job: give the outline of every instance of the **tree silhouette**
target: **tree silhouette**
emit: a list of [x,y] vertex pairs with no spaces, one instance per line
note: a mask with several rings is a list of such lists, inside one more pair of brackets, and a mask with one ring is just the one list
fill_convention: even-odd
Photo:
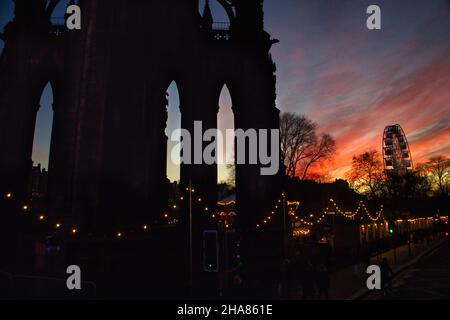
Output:
[[318,136],[316,132],[317,128],[317,124],[312,121],[305,116],[292,113],[282,113],[280,120],[280,138],[281,158],[285,168],[285,174],[292,178],[296,176],[305,179],[309,171],[313,166],[321,161],[329,158],[336,152],[336,145],[334,140],[330,134],[323,134]]

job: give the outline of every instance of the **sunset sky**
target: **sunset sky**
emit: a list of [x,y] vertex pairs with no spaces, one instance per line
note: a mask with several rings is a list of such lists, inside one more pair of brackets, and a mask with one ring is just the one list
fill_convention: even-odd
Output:
[[[272,48],[273,59],[277,64],[277,106],[280,110],[304,114],[319,124],[320,131],[329,133],[336,139],[338,154],[321,169],[335,178],[342,177],[349,168],[353,155],[372,149],[381,150],[381,140],[384,126],[399,123],[408,137],[414,162],[418,163],[437,155],[450,156],[450,0],[442,0],[265,0],[265,25],[268,32],[281,42]],[[43,107],[39,117],[33,159],[47,167],[51,117],[51,90],[47,87],[42,98]],[[378,4],[382,10],[382,31],[370,31],[366,29],[366,8],[372,4]],[[231,104],[229,95],[224,90],[220,104],[219,128],[232,128]],[[178,99],[174,83],[170,88],[169,127],[167,132],[179,126]],[[12,0],[0,0],[0,31],[11,18]],[[224,11],[212,0],[213,14],[216,21],[226,21]],[[172,179],[178,179],[177,169],[169,163],[168,176]],[[228,173],[221,167],[219,179],[225,179]]]

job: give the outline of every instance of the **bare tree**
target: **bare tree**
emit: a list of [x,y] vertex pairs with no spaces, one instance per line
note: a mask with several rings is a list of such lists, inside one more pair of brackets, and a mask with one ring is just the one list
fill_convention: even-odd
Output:
[[379,154],[375,149],[353,157],[351,170],[347,174],[347,178],[352,186],[357,192],[368,195],[372,198],[377,198],[380,194],[383,188],[383,183],[385,179],[383,167],[381,158]]
[[321,160],[328,159],[336,152],[336,145],[335,141],[331,135],[327,134],[321,134],[320,139],[309,148],[307,157],[303,159],[303,172],[302,179],[305,179],[307,176],[308,170],[316,163],[320,162]]
[[280,120],[280,133],[281,155],[282,161],[286,168],[286,175],[292,177],[296,175],[298,164],[307,157],[307,150],[316,142],[317,138],[315,132],[317,125],[302,115],[297,115],[293,113],[282,113]]
[[329,134],[323,134],[318,138],[316,131],[318,125],[303,115],[291,113],[282,113],[280,120],[281,137],[280,138],[282,163],[285,165],[285,172],[287,176],[292,177],[298,176],[305,180],[311,167],[315,164],[330,157],[335,151],[335,141]]
[[429,177],[432,188],[435,189],[438,195],[449,195],[450,191],[450,159],[442,156],[439,156],[432,158],[426,163],[418,166],[418,170],[422,171]]

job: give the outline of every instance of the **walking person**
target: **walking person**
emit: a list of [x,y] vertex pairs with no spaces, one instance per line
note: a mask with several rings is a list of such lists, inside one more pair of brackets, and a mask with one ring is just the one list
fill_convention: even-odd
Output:
[[386,298],[387,295],[392,293],[392,279],[393,273],[389,265],[387,258],[383,258],[383,259],[380,266],[381,276],[382,296]]

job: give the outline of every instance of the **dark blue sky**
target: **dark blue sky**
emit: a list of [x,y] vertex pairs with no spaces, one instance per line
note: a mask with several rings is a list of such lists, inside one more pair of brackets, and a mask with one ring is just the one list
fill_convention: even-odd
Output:
[[[353,155],[373,148],[380,149],[381,135],[386,124],[401,123],[409,139],[415,164],[435,155],[450,155],[450,35],[450,0],[265,0],[265,22],[266,30],[281,41],[271,51],[278,68],[277,77],[277,107],[284,111],[303,113],[319,123],[321,130],[331,133],[337,139],[338,155],[321,169],[332,176],[340,178],[349,167]],[[46,165],[46,155],[48,151],[51,91],[47,88],[43,96],[35,143],[34,159]],[[366,8],[373,3],[382,8],[382,31],[370,31],[366,29]],[[231,101],[225,91],[220,103],[222,112],[219,118],[220,128],[232,127]],[[178,104],[175,84],[168,89],[171,96],[169,130],[179,126]],[[11,0],[0,0],[0,30],[11,17],[13,8]],[[212,0],[214,21],[226,21],[225,12]],[[176,170],[169,163],[169,176],[173,179],[177,178]],[[221,177],[226,178],[226,172],[221,169]],[[201,8],[205,0],[200,0]]]

